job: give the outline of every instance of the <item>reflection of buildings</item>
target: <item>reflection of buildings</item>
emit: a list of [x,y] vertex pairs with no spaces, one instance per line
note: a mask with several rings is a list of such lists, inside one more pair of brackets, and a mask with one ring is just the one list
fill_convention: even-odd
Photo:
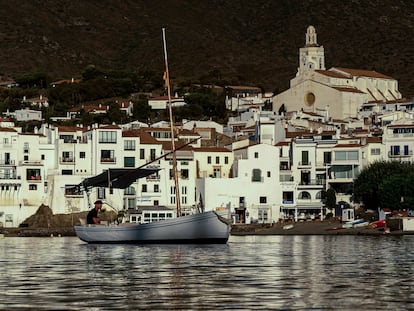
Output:
[[309,26],[306,35],[306,45],[299,52],[299,65],[296,77],[291,80],[289,89],[273,97],[273,110],[278,111],[283,106],[288,111],[322,112],[330,117],[339,118],[356,117],[361,107],[366,103],[395,101],[401,99],[401,95],[398,89],[398,81],[393,78],[374,71],[334,67],[328,70],[325,69],[324,48],[318,44],[316,31],[313,26]]

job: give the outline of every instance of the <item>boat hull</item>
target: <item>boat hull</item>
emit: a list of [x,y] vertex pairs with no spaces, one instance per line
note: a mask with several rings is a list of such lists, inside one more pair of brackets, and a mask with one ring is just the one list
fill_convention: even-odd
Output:
[[197,214],[180,217],[172,219],[144,224],[99,225],[79,225],[75,226],[75,231],[78,237],[83,241],[89,243],[135,243],[139,244],[150,243],[209,243],[222,244],[226,243],[229,237],[230,225],[223,220],[214,212],[205,212]]

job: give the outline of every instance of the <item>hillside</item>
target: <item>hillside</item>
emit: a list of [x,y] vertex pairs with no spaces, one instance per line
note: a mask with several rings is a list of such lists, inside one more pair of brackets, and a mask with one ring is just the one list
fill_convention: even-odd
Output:
[[304,45],[306,27],[313,24],[318,32],[318,42],[325,47],[326,68],[334,66],[375,70],[400,80],[400,89],[407,98],[414,94],[414,80],[410,77],[414,71],[414,2],[401,0],[352,0],[348,1],[288,0],[226,1],[222,0],[196,1],[181,0],[163,1],[158,0],[146,1],[141,0],[105,1],[22,0],[17,3],[4,0],[0,0],[2,15],[0,22],[0,73],[4,75],[33,72],[46,72],[55,79],[78,76],[90,63],[102,68],[149,70],[162,73],[163,67],[161,28],[166,26],[171,76],[180,81],[196,81],[202,78],[224,78],[230,83],[261,85],[268,91],[281,91],[287,88],[290,80],[295,75],[298,61],[298,49]]

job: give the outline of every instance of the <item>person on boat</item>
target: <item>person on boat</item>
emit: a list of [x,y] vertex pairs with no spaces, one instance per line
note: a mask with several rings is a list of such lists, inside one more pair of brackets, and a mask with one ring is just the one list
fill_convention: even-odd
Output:
[[98,217],[98,212],[102,207],[103,203],[102,200],[98,200],[94,202],[95,207],[91,210],[89,212],[87,216],[87,224],[98,224],[100,223],[100,219]]

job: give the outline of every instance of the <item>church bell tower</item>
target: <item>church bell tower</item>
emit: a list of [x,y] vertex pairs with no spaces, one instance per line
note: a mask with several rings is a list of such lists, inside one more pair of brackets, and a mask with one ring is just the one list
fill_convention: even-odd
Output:
[[323,46],[319,46],[317,42],[317,34],[315,29],[313,26],[309,26],[307,29],[305,40],[306,38],[306,43],[305,47],[299,49],[299,65],[298,69],[297,76],[302,75],[309,71],[318,70],[325,70],[324,50]]

